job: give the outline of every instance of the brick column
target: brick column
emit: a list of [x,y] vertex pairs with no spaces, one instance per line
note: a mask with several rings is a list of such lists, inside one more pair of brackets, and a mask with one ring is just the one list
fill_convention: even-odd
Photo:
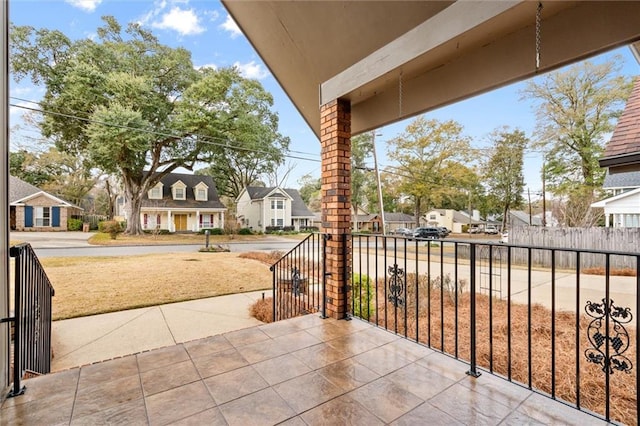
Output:
[[349,310],[349,289],[351,256],[349,251],[351,238],[351,127],[350,102],[342,100],[335,100],[321,106],[322,188],[322,231],[328,234],[329,238],[326,242],[326,264],[328,276],[326,281],[327,307],[327,315],[337,319],[343,319]]

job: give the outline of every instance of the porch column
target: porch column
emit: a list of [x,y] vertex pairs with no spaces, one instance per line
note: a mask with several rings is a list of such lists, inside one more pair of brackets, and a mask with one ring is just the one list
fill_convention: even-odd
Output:
[[174,232],[174,231],[171,219],[172,219],[171,212],[171,210],[168,210],[167,213],[167,225],[169,232]]
[[351,262],[350,250],[351,190],[351,126],[350,103],[344,100],[335,100],[321,106],[321,124],[322,172],[321,176],[322,212],[322,231],[327,234],[329,238],[326,242],[326,273],[327,315],[336,319],[345,318],[349,305],[350,262]]

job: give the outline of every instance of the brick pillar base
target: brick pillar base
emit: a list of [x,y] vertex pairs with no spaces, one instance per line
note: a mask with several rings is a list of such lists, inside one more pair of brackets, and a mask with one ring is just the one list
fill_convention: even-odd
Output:
[[322,231],[330,235],[326,243],[326,264],[328,276],[326,281],[327,307],[327,315],[333,318],[340,319],[344,318],[349,311],[350,295],[349,288],[351,259],[350,246],[351,234],[351,129],[350,102],[341,100],[335,100],[321,107],[322,187]]

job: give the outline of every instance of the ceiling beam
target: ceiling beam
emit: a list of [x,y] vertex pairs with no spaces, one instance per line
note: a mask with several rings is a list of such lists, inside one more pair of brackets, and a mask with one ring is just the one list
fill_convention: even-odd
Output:
[[361,60],[320,85],[320,105],[323,105],[348,93],[374,80],[382,77],[386,74],[446,43],[518,5],[523,1],[463,1],[459,0],[441,12]]

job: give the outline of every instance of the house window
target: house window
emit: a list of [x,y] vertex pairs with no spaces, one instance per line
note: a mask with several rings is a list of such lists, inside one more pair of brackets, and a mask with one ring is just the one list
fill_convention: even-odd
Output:
[[213,215],[211,214],[201,214],[200,217],[200,227],[203,228],[209,228],[213,227]]
[[201,201],[207,201],[207,193],[205,189],[201,188],[197,188],[196,191],[196,200]]
[[175,187],[174,190],[174,199],[179,200],[185,200],[185,192],[184,188],[179,187]]
[[284,210],[284,200],[271,200],[271,209],[274,210]]
[[156,186],[149,191],[149,199],[162,199],[162,191],[161,187],[157,186]]
[[46,227],[51,226],[50,217],[50,207],[35,207],[35,226],[40,227]]
[[282,219],[276,219],[272,218],[271,221],[271,226],[284,226],[284,220]]

